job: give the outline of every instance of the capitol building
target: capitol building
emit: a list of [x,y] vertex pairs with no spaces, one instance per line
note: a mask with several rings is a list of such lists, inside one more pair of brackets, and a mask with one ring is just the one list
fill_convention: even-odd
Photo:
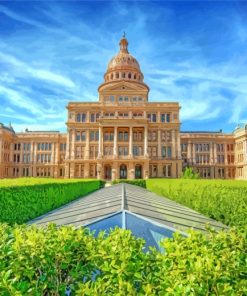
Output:
[[70,102],[67,107],[68,112],[67,123],[67,133],[48,131],[28,131],[16,133],[12,127],[0,123],[0,178],[31,177],[80,178],[96,178],[110,180],[118,179],[161,178],[179,178],[184,168],[188,166],[199,172],[202,178],[247,179],[247,125],[235,129],[233,133],[198,131],[181,132],[180,113],[180,106],[178,102],[149,102],[149,88],[144,81],[144,77],[137,59],[128,52],[128,42],[125,36],[119,41],[120,49],[117,55],[110,60],[104,77],[104,81],[98,88],[99,97],[97,102]]

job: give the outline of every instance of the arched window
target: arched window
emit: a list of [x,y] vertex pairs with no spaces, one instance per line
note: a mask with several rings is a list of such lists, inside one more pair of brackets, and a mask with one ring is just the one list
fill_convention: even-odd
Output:
[[119,73],[117,71],[116,75],[116,79],[119,79]]
[[141,80],[141,76],[139,74],[138,80],[139,78],[139,82]]
[[113,72],[111,75],[111,79],[113,79]]
[[129,79],[131,79],[131,73],[129,73],[128,76]]
[[136,74],[134,74],[134,79],[136,79]]
[[122,73],[122,78],[125,78],[125,73]]

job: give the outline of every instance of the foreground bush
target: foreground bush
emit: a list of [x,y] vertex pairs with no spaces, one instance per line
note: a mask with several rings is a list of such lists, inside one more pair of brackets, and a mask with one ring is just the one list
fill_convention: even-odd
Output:
[[222,222],[227,225],[231,226],[246,227],[247,223],[247,181],[221,180],[201,180],[169,179],[171,180],[163,179],[150,179],[146,181],[147,189],[148,189],[160,195],[162,195],[187,206],[209,217]]
[[[42,179],[22,179],[15,181],[21,186],[9,186],[10,180],[0,182],[0,222],[7,222],[11,224],[18,223],[18,224],[23,223],[56,208],[69,202],[77,198],[85,195],[100,188],[103,183],[99,180],[60,180],[50,179],[46,180]],[[31,185],[33,181],[34,185]]]
[[70,227],[63,227],[57,228],[52,224],[46,229],[39,229],[33,226],[29,228],[22,226],[11,227],[3,223],[0,227],[0,295],[6,296],[15,295],[64,295],[67,284],[71,288],[73,295],[199,295],[243,295],[247,292],[246,269],[246,241],[245,234],[236,230],[216,234],[211,231],[206,238],[203,234],[191,232],[189,239],[176,234],[174,239],[165,239],[162,244],[167,253],[161,253],[153,249],[148,253],[142,252],[144,241],[133,237],[129,231],[118,229],[113,231],[109,236],[104,238],[103,233],[96,238],[83,229],[76,230]]
[[139,186],[145,188],[146,188],[146,180],[142,179],[132,179],[134,180],[126,179],[118,179],[113,181],[112,180],[112,184],[125,183],[126,183]]

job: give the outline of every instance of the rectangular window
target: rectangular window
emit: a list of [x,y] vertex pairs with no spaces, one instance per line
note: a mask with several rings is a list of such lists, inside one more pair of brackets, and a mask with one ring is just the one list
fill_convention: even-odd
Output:
[[79,112],[76,116],[76,121],[79,122],[81,121],[81,114]]
[[148,112],[147,117],[151,122],[156,122],[157,121],[157,117],[156,113],[149,113]]
[[85,141],[86,139],[86,133],[87,132],[83,131],[81,133],[81,141]]
[[170,114],[164,113],[162,113],[160,119],[161,122],[165,123],[169,123],[170,121]]
[[128,132],[124,132],[124,141],[128,141]]
[[162,157],[165,158],[166,156],[166,147],[163,146],[162,149]]
[[90,141],[94,141],[95,139],[95,132],[94,131],[90,131]]
[[90,120],[91,122],[95,122],[95,118],[96,120],[95,115],[93,112],[90,116]]
[[118,135],[118,139],[119,141],[123,141],[123,132],[119,132]]
[[170,146],[168,146],[167,149],[167,157],[170,158],[172,157],[172,150]]
[[80,141],[81,137],[81,136],[80,132],[76,132],[76,141]]

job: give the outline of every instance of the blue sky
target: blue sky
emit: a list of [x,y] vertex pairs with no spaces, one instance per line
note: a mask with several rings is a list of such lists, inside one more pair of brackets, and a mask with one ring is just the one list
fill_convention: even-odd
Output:
[[181,112],[182,130],[222,130],[230,133],[237,124],[247,122],[247,2],[219,1],[192,2],[178,1],[161,2],[141,1],[74,2],[70,1],[54,2],[16,2],[0,1],[0,122],[7,124],[11,122],[16,131],[21,131],[27,128],[31,130],[56,130],[65,131],[66,111],[65,107],[69,101],[98,101],[97,89],[103,79],[109,59],[118,52],[118,42],[125,30],[129,43],[129,51],[138,59],[147,84],[150,88],[149,101],[178,101],[182,107]]

